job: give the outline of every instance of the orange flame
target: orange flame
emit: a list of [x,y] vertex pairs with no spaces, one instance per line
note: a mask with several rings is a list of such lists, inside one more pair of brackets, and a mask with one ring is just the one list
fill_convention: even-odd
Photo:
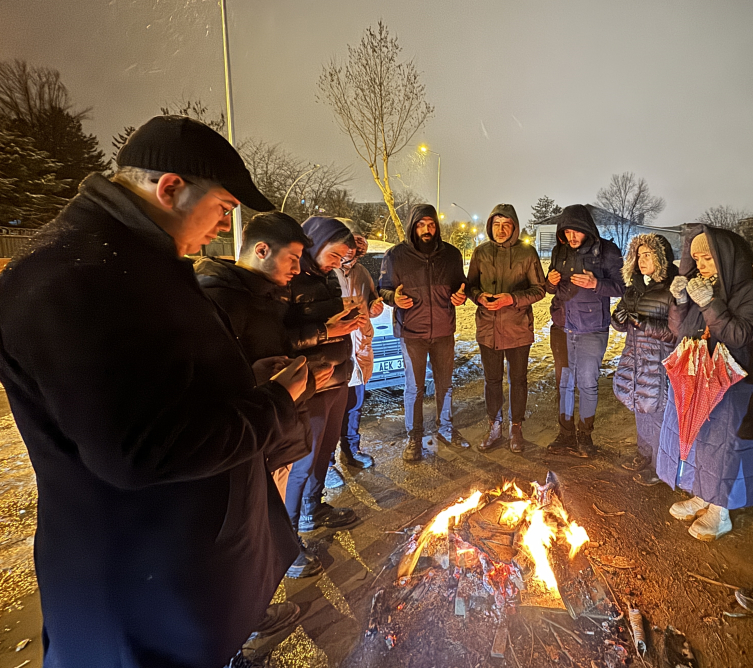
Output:
[[565,527],[564,532],[566,538],[571,547],[569,554],[570,559],[574,558],[584,544],[585,544],[589,541],[589,537],[585,529],[574,521],[572,521],[569,526]]
[[427,532],[437,535],[444,535],[448,533],[450,518],[454,518],[454,522],[457,523],[462,515],[476,508],[483,494],[479,491],[475,491],[468,499],[463,500],[462,498],[455,504],[445,509],[439,513],[428,527]]
[[529,526],[523,537],[523,544],[533,559],[536,577],[543,581],[547,588],[552,591],[558,592],[557,582],[548,560],[548,549],[555,537],[556,530],[546,523],[543,509],[537,509],[528,516]]

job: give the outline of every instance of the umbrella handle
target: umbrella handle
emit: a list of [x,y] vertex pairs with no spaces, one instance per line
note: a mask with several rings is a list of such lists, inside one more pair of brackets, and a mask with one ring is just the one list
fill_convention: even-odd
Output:
[[706,340],[710,339],[710,331],[708,326],[706,326],[704,333],[701,338],[704,340]]

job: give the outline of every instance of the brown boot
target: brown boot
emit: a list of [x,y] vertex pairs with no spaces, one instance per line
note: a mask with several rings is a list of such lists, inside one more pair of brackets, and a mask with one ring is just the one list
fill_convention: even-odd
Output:
[[514,453],[520,453],[524,452],[524,440],[522,432],[522,423],[512,423],[511,428],[510,450]]
[[406,446],[403,451],[402,456],[403,460],[409,462],[413,462],[421,460],[423,455],[422,444],[423,446],[423,439],[421,434],[410,433],[408,437]]
[[577,435],[577,444],[575,448],[571,449],[571,454],[583,458],[589,458],[595,454],[596,448],[593,443],[591,435],[594,427],[594,417],[579,420]]
[[479,452],[485,452],[501,445],[505,437],[504,424],[502,421],[495,421],[489,420],[489,432],[482,442],[478,447]]
[[565,414],[560,414],[559,419],[559,432],[556,438],[549,444],[547,449],[550,454],[566,454],[569,448],[573,448],[577,446],[576,438],[576,434],[574,422],[572,417],[568,418]]

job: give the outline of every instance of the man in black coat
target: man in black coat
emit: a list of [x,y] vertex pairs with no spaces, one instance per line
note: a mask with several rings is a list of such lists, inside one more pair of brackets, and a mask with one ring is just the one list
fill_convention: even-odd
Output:
[[454,365],[455,308],[466,301],[462,256],[458,249],[442,241],[438,217],[435,208],[427,203],[412,207],[406,228],[406,239],[388,250],[383,258],[379,283],[379,291],[385,302],[394,307],[393,322],[394,336],[400,338],[406,375],[404,402],[406,428],[408,441],[402,457],[407,461],[416,461],[422,458],[423,409],[427,355],[431,362],[435,385],[437,418],[439,424],[438,437],[446,443],[466,447],[470,445],[452,427],[452,373]]
[[156,117],[137,130],[121,150],[113,181],[94,173],[82,183],[79,195],[10,263],[0,279],[0,376],[36,472],[39,495],[35,558],[44,618],[45,667],[80,668],[84,666],[220,668],[262,622],[274,590],[300,549],[266,464],[283,433],[301,429],[294,402],[306,385],[306,367],[300,359],[259,388],[239,346],[196,281],[190,260],[184,258],[229,226],[228,214],[241,202],[255,209],[272,208],[254,185],[240,157],[226,140],[203,124],[184,117]]

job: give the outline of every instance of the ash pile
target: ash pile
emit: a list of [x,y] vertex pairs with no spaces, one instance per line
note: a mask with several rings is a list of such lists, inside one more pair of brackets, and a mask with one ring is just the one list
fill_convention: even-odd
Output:
[[459,666],[478,668],[485,666],[582,666],[586,668],[615,668],[641,662],[645,646],[639,613],[628,621],[606,589],[582,550],[590,544],[586,530],[570,519],[564,505],[561,487],[554,473],[548,473],[545,484],[531,483],[531,492],[526,495],[514,481],[507,481],[497,490],[475,493],[438,513],[429,523],[401,531],[401,540],[385,567],[394,581],[374,593],[364,641],[352,657],[355,665],[428,667]]

